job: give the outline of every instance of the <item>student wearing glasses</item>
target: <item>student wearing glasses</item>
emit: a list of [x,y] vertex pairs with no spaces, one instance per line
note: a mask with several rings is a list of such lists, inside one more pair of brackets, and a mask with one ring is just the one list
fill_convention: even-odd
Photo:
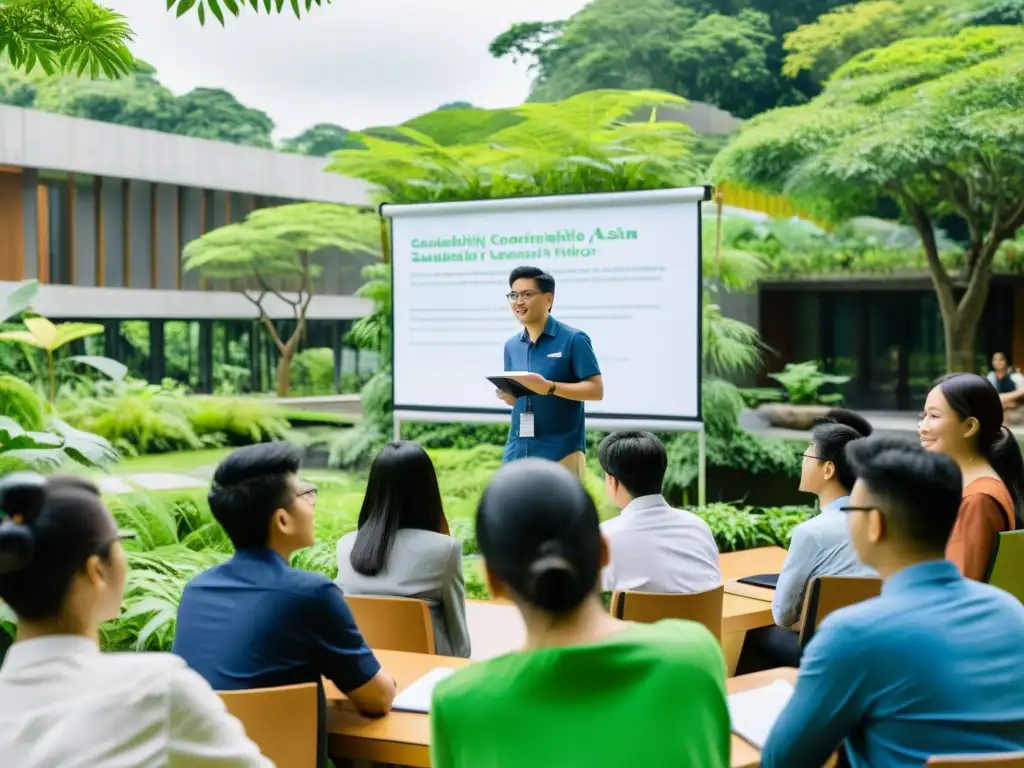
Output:
[[992,586],[964,578],[945,556],[946,544],[957,520],[961,486],[961,471],[951,459],[903,438],[872,437],[852,442],[847,450],[856,479],[849,503],[842,508],[858,559],[878,572],[884,582],[880,596],[834,612],[825,619],[804,651],[794,693],[772,729],[761,758],[763,768],[819,768],[844,740],[851,767],[920,768],[933,756],[994,754],[1024,750],[1024,606],[1012,596]]
[[[383,670],[361,635],[338,586],[322,574],[293,569],[288,561],[297,550],[313,545],[315,489],[297,478],[303,452],[294,444],[279,442],[239,448],[218,465],[209,496],[210,509],[235,546],[233,558],[196,576],[185,588],[179,607],[173,650],[217,690],[244,690],[315,682],[319,688],[321,726],[325,724],[326,705],[320,678],[328,677],[364,715],[379,716],[388,713],[396,691],[393,677]],[[326,727],[320,727],[320,765],[326,764]]]
[[167,768],[271,766],[208,684],[177,657],[167,653],[100,653],[99,624],[119,615],[128,570],[121,540],[132,535],[118,530],[96,487],[84,478],[57,476],[47,478],[31,473],[12,473],[0,480],[0,598],[17,614],[17,638],[0,669],[0,763],[11,768]]
[[622,622],[608,614],[600,597],[600,570],[609,560],[593,499],[571,473],[554,462],[528,458],[502,467],[491,480],[477,508],[476,530],[493,596],[512,600],[524,618],[527,634],[524,651],[469,665],[436,686],[431,709],[431,765],[435,768],[524,768],[530,766],[684,766],[724,768],[730,763],[730,728],[726,700],[726,669],[720,645],[704,626],[692,621],[667,620],[652,624]]
[[524,327],[523,331],[507,340],[504,350],[504,371],[529,371],[532,375],[518,380],[534,394],[516,398],[497,389],[497,397],[513,408],[511,426],[503,457],[504,462],[529,457],[543,458],[562,463],[579,477],[583,475],[585,454],[585,427],[584,402],[603,400],[603,386],[600,369],[588,334],[557,321],[551,314],[555,290],[555,278],[537,267],[521,266],[511,272],[507,297],[515,317]]
[[434,465],[424,449],[412,441],[398,441],[386,445],[372,463],[356,531],[343,536],[337,544],[338,571],[337,584],[346,594],[395,596],[425,600],[431,610],[436,652],[440,655],[469,658],[470,640],[467,628],[461,542],[448,534]]

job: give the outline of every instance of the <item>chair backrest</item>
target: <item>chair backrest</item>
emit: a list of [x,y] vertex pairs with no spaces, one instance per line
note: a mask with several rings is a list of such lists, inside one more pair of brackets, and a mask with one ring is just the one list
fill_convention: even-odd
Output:
[[345,595],[345,599],[351,609],[357,625],[366,642],[372,649],[431,654],[436,654],[435,640],[429,606],[425,601],[415,599],[398,597],[364,596]]
[[242,723],[248,736],[278,768],[316,768],[318,757],[318,696],[316,682],[272,688],[218,692],[228,711]]
[[807,644],[824,618],[834,611],[879,596],[881,588],[881,579],[872,577],[824,576],[812,579],[808,587],[803,609],[800,636],[801,647]]
[[989,569],[987,582],[1015,596],[1024,604],[1024,529],[1002,532],[998,534],[995,549]]
[[1024,752],[982,755],[965,755],[933,757],[928,760],[927,766],[940,766],[944,768],[1024,768]]
[[722,639],[722,622],[724,589],[722,585],[702,593],[686,594],[649,593],[629,591],[617,591],[613,593],[611,601],[611,612],[615,617],[628,621],[644,623],[651,623],[665,619],[688,619],[705,625],[720,643]]

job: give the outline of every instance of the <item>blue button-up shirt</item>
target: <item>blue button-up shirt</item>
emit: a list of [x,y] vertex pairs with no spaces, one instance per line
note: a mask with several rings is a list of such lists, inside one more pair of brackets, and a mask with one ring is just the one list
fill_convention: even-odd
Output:
[[935,560],[906,568],[885,581],[880,596],[828,615],[805,650],[793,697],[775,724],[761,757],[764,768],[819,768],[845,738],[852,768],[921,768],[932,755],[983,754],[1024,751],[1024,607],[1016,598],[990,585],[963,578],[951,562]]
[[[584,403],[556,396],[532,395],[518,398],[514,404],[510,430],[503,458],[504,462],[527,457],[538,457],[558,461],[575,452],[585,450]],[[525,371],[536,373],[555,383],[575,383],[600,375],[600,370],[590,339],[586,333],[564,324],[549,316],[542,333],[535,343],[531,341],[526,330],[510,338],[504,348],[504,371]],[[519,438],[520,417],[527,409],[534,414],[534,438]]]
[[843,496],[822,507],[820,514],[802,523],[794,528],[785,562],[778,580],[772,604],[773,617],[779,626],[790,628],[799,621],[808,585],[813,578],[821,576],[878,576],[873,570],[862,565],[858,560],[849,535],[846,514],[839,510],[850,503],[850,496]]

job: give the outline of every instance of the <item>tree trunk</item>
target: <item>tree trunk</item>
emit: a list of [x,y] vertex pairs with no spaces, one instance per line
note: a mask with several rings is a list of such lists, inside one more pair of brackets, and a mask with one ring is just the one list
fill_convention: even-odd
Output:
[[280,358],[277,370],[277,377],[276,392],[277,396],[282,398],[288,396],[290,389],[290,364],[294,354],[294,346],[290,343],[285,345],[283,349],[279,349],[280,354]]
[[946,365],[947,373],[968,372],[974,372],[975,352],[975,340],[979,324],[977,320],[971,321],[959,317],[962,313],[958,311],[954,317],[950,318],[943,317],[945,347],[946,351]]

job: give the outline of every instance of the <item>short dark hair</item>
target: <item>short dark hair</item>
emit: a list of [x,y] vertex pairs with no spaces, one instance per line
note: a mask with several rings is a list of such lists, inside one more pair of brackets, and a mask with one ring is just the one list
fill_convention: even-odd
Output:
[[869,421],[859,414],[853,411],[842,408],[833,408],[828,411],[824,420],[844,425],[858,432],[863,437],[870,436],[873,432],[873,428]]
[[509,277],[509,287],[511,288],[518,279],[533,279],[541,292],[546,293],[554,294],[555,290],[555,280],[553,276],[538,267],[528,266],[521,266],[512,270]]
[[925,450],[918,442],[896,437],[874,436],[851,442],[847,448],[848,458],[856,476],[885,507],[880,510],[899,537],[923,549],[937,554],[944,551],[958,515],[962,492],[962,475],[956,463],[945,455]]
[[851,427],[841,424],[829,422],[822,422],[813,427],[811,433],[811,441],[815,449],[816,456],[821,460],[833,463],[836,469],[836,477],[840,485],[847,491],[851,489],[857,479],[849,463],[845,450],[850,443],[862,438],[862,434]]
[[223,460],[216,469],[208,499],[213,516],[224,529],[236,549],[249,549],[265,547],[268,541],[270,522],[276,510],[289,507],[295,494],[288,478],[297,474],[302,463],[303,453],[299,447],[289,442],[274,442],[243,447],[236,450]]
[[396,441],[385,446],[374,460],[370,468],[368,482],[358,520],[358,530],[350,557],[351,565],[356,572],[369,576],[375,576],[385,569],[398,529],[417,529],[441,533],[443,509],[435,468],[429,456],[421,446],[411,441]]
[[106,559],[113,543],[118,537],[117,527],[113,517],[102,501],[98,487],[81,477],[59,475],[46,478],[31,472],[15,472],[0,479],[0,596],[22,620],[41,620],[57,616],[63,606],[72,578],[94,554]]
[[666,451],[662,443],[653,433],[645,431],[624,431],[610,434],[602,440],[598,448],[598,460],[604,472],[618,480],[630,495],[636,497],[661,494],[668,462]]
[[526,458],[502,466],[488,484],[478,506],[476,518],[477,539],[488,569],[516,594],[533,606],[554,615],[564,614],[576,608],[596,590],[600,571],[602,541],[597,510],[593,499],[574,475],[558,463],[536,458]]

